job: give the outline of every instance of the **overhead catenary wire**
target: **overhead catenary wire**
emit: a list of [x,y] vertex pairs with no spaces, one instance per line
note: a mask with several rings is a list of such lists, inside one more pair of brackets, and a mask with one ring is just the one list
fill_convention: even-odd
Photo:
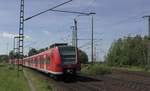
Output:
[[84,12],[88,9],[91,8],[95,1],[96,3],[96,0],[95,0],[91,0],[90,5],[85,8],[82,12]]
[[79,47],[80,48],[86,47],[88,45],[89,47],[90,42],[90,41],[84,44]]
[[81,14],[86,15],[96,14],[92,12],[88,13],[80,12],[68,11],[58,10],[54,10],[55,8],[67,3],[73,1],[71,0],[69,1],[68,1],[59,5],[56,6],[50,9],[48,9],[44,11],[34,15],[25,19],[24,21],[26,21],[30,19],[40,15],[48,11],[55,11],[59,12],[70,13],[80,14],[83,15]]
[[90,15],[90,13],[86,13],[82,12],[71,11],[59,10],[51,10],[49,11],[61,12],[68,13],[79,14],[86,15]]
[[68,1],[67,1],[63,3],[57,5],[51,8],[44,11],[38,13],[32,16],[25,19],[23,20],[25,21],[29,20],[35,17],[47,12],[54,9],[59,7],[72,1],[74,0],[70,0]]
[[[106,28],[111,28],[111,27],[119,25],[130,21],[133,20],[141,19],[141,15],[142,16],[144,12],[149,11],[150,11],[150,9],[145,9],[147,10],[142,11],[139,13],[135,15],[131,16],[128,17],[119,21],[112,24],[105,24],[105,25],[110,26]],[[143,20],[139,21],[135,21],[137,22],[141,22]]]
[[72,13],[83,14],[87,15],[94,14],[92,13],[88,13],[78,12],[70,11],[56,10],[52,10],[58,7],[67,3],[71,2],[73,0],[69,0],[69,1],[63,3],[51,8],[39,13],[25,19],[24,21],[28,20],[35,17],[40,15],[48,11],[55,11],[59,12]]

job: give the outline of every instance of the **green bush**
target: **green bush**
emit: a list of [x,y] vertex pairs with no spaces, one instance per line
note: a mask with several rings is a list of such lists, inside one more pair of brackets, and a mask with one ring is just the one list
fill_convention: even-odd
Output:
[[108,53],[105,58],[105,62],[110,66],[120,67],[131,66],[145,67],[147,64],[147,59],[148,41],[149,43],[148,37],[144,36],[146,37],[142,37],[138,35],[134,37],[127,36],[129,37],[127,37],[121,38],[116,41],[114,41],[110,48]]
[[111,73],[111,69],[110,68],[103,65],[97,64],[88,64],[88,65],[83,67],[81,71],[82,73],[94,75],[99,75],[110,74]]

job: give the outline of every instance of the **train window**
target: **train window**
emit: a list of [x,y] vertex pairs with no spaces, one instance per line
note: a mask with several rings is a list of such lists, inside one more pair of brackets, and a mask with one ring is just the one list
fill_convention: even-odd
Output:
[[45,57],[44,60],[44,64],[47,64],[47,61]]
[[42,58],[41,56],[40,63],[40,64],[44,64],[43,56]]
[[35,64],[37,64],[37,60],[35,58]]
[[40,64],[42,64],[42,58],[41,56],[39,62],[40,60]]
[[46,64],[50,64],[50,60],[49,56],[47,57],[46,58]]
[[32,66],[32,59],[30,59],[30,63]]
[[42,60],[42,64],[44,64],[44,60]]
[[35,60],[35,64],[37,64],[37,57]]
[[37,62],[39,65],[40,63],[40,57],[38,57]]
[[36,58],[34,58],[34,64],[36,64]]
[[32,60],[32,64],[34,64],[34,60]]
[[39,57],[39,64],[41,64],[41,57]]
[[44,64],[44,59],[43,61],[44,57],[42,60],[42,64]]
[[34,60],[32,60],[33,65],[34,64]]

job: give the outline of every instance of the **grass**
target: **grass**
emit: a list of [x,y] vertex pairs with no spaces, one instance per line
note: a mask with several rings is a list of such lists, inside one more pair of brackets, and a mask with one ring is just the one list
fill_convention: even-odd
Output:
[[145,71],[144,68],[139,67],[135,66],[129,66],[127,67],[112,67],[112,69],[119,69],[131,71]]
[[145,70],[145,68],[144,67],[132,66],[127,66],[125,67],[110,67],[113,69],[118,69],[131,71],[137,71],[146,72],[150,72],[150,70]]
[[[92,73],[102,72],[103,73],[104,71],[104,74],[106,70],[106,75],[108,70],[109,72],[109,69],[111,73],[111,70],[115,70],[115,69],[122,70],[133,71],[146,72],[150,72],[150,69],[146,70],[145,71],[145,67],[133,66],[125,66],[121,67],[109,66],[106,64],[99,63],[95,63],[92,67],[92,64],[82,65],[82,69],[83,67],[82,71],[85,72],[87,71],[87,73],[91,73],[94,72]],[[102,69],[100,71],[96,71],[99,69]]]
[[23,72],[20,72],[19,77],[17,75],[17,70],[11,67],[7,64],[0,64],[0,91],[30,91],[28,84],[24,76]]
[[[24,73],[20,71],[19,76],[17,76],[17,71],[16,67],[11,66],[13,65],[4,64],[0,64],[0,91],[30,91],[30,89],[28,85],[27,79],[24,77]],[[55,91],[55,89],[51,87],[53,86],[49,84],[48,81],[41,78],[40,75],[33,71],[29,69],[25,69],[27,68],[23,69],[26,71],[27,75],[30,79],[31,80],[33,85],[34,85],[36,91]]]
[[111,70],[116,70],[114,69],[122,70],[133,71],[146,72],[150,72],[150,70],[148,70],[146,71],[144,67],[132,66],[117,67],[113,66],[109,66],[105,64],[96,63],[94,64],[82,64],[82,66],[81,73],[93,75],[100,75],[111,74]]
[[28,77],[30,77],[30,79],[34,85],[36,91],[56,91],[54,90],[56,89],[52,88],[52,84],[50,84],[47,80],[42,78],[41,75],[36,73],[35,71],[25,68],[26,74],[27,72]]
[[108,67],[104,65],[98,64],[89,64],[85,65],[82,65],[81,73],[93,75],[98,75],[111,74],[111,69]]

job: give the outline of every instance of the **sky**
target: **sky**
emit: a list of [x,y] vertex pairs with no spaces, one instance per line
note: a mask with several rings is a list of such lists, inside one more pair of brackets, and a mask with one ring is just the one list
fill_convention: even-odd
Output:
[[[94,52],[98,60],[103,60],[109,49],[113,41],[117,40],[118,38],[122,38],[126,36],[132,36],[139,35],[144,36],[148,34],[148,23],[147,18],[141,18],[146,15],[150,15],[150,0],[74,0],[69,3],[57,8],[59,10],[73,11],[84,12],[95,12],[94,19],[94,40],[94,44],[96,51]],[[78,22],[78,39],[91,39],[91,16],[81,16],[77,18],[78,14],[72,14],[56,12],[49,11],[49,12],[43,14],[25,22],[25,46],[24,50],[26,55],[30,48],[36,48],[38,49],[46,47],[53,43],[62,42],[68,42],[71,46],[72,36],[72,31],[73,21],[75,17]],[[19,14],[20,0],[0,0],[0,54],[7,54],[13,47],[13,37],[18,34],[19,26]],[[26,18],[45,10],[64,2],[68,0],[25,0],[25,18]],[[91,52],[91,40],[79,40],[78,47],[80,48],[88,54],[90,59]]]

